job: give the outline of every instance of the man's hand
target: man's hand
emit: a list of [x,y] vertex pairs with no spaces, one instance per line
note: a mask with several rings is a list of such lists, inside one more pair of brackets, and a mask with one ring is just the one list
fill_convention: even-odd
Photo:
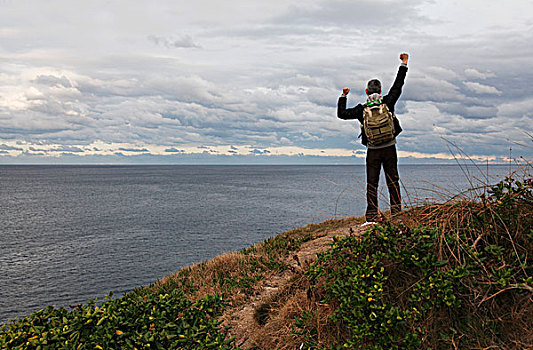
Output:
[[343,89],[342,91],[344,96],[348,95],[348,94],[350,90],[349,88],[343,88]]
[[407,53],[403,53],[401,54],[400,55],[400,61],[401,59],[403,64],[407,64],[409,56]]

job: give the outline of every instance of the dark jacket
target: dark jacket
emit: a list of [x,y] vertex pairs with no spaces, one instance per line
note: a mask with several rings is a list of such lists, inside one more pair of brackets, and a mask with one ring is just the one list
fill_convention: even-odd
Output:
[[[395,105],[401,94],[408,68],[402,64],[398,70],[395,80],[387,95],[383,97],[383,101],[394,116],[393,120],[395,128],[395,137],[402,131],[402,129],[398,120],[394,114]],[[362,103],[352,108],[346,108],[347,98],[341,96],[338,101],[337,117],[341,119],[346,120],[358,119],[362,126],[363,124],[363,113],[364,107]],[[367,145],[368,141],[365,133],[362,127],[362,144]]]

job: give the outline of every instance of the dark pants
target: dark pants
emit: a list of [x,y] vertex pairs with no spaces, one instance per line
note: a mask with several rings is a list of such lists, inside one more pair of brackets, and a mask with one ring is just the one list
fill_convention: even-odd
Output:
[[366,159],[367,189],[367,200],[366,221],[378,221],[378,188],[381,166],[384,168],[390,199],[391,213],[394,215],[401,211],[401,197],[399,183],[399,176],[397,166],[397,155],[395,145],[380,149],[368,149]]

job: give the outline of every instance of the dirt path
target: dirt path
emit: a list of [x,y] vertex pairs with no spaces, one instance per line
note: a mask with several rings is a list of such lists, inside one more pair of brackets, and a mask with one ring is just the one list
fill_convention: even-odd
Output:
[[263,282],[262,289],[255,295],[243,306],[236,310],[229,310],[229,313],[221,318],[225,320],[224,324],[230,327],[229,336],[236,336],[235,345],[244,348],[255,348],[257,343],[255,339],[260,336],[265,324],[260,324],[260,317],[258,317],[258,311],[276,300],[279,294],[287,290],[287,286],[296,278],[303,275],[309,265],[317,259],[317,253],[323,252],[329,248],[334,236],[356,235],[365,230],[357,225],[352,225],[352,227],[348,226],[328,232],[323,232],[315,238],[302,244],[299,249],[291,254],[285,262],[291,267],[280,273],[267,277]]

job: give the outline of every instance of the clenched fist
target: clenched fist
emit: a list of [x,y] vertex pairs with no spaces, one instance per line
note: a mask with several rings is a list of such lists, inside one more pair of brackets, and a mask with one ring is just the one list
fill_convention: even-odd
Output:
[[403,64],[407,64],[409,56],[407,53],[403,53],[401,54],[400,55],[400,61],[401,59]]
[[343,91],[343,95],[348,95],[348,94],[350,90],[349,88],[343,88],[342,93]]

